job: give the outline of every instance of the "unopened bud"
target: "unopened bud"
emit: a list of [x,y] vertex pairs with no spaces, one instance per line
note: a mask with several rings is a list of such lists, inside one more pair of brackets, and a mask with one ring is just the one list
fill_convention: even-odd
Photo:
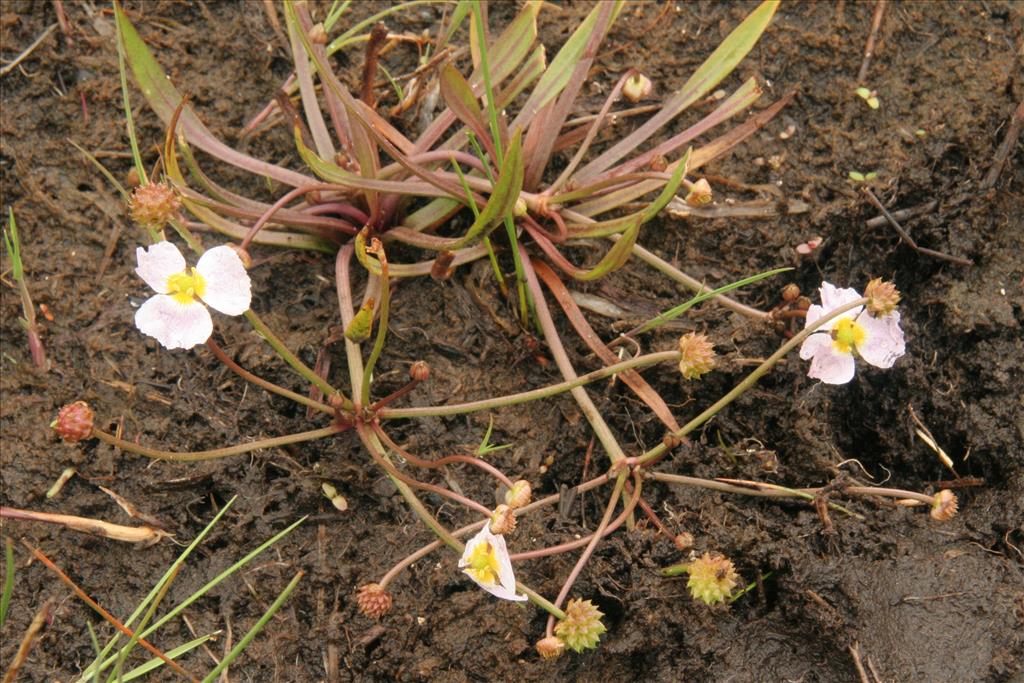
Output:
[[674,537],[673,540],[675,546],[678,550],[683,551],[690,549],[694,543],[694,536],[688,532],[681,532]]
[[566,646],[564,641],[556,636],[549,636],[537,642],[535,647],[540,656],[545,659],[552,659],[560,657],[564,652]]
[[359,610],[364,614],[372,618],[378,619],[388,612],[392,606],[392,599],[388,591],[379,584],[375,583],[369,583],[359,588],[356,597]]
[[935,494],[931,507],[930,516],[937,521],[947,521],[953,518],[958,512],[958,502],[954,493],[948,489],[944,489]]
[[528,206],[525,200],[520,196],[516,201],[513,210],[513,215],[518,218],[526,215],[528,211]]
[[799,286],[794,283],[789,283],[782,289],[782,300],[788,303],[791,303],[799,298],[801,293]]
[[683,439],[672,432],[666,432],[662,439],[662,443],[665,448],[669,450],[673,450],[683,444]]
[[323,45],[327,44],[327,34],[323,23],[317,23],[310,29],[309,36],[310,42],[314,44]]
[[653,86],[651,80],[642,74],[638,73],[627,79],[623,86],[622,91],[623,96],[631,102],[637,102],[651,94]]
[[496,507],[490,518],[489,527],[490,531],[494,534],[503,535],[513,533],[516,527],[516,518],[513,510],[509,505],[501,504]]
[[180,205],[180,201],[174,189],[169,184],[152,182],[137,188],[133,193],[129,201],[129,207],[132,220],[144,227],[155,230],[161,229],[172,219],[178,216]]
[[652,158],[649,164],[651,170],[658,173],[666,171],[668,167],[668,159],[663,155],[659,154]]
[[712,344],[704,334],[691,333],[681,336],[678,343],[681,356],[679,364],[679,369],[685,379],[691,380],[696,379],[713,369],[715,362],[715,354]]
[[530,483],[525,480],[521,479],[514,482],[512,487],[505,493],[505,500],[507,505],[513,510],[521,508],[529,504],[532,499],[532,489]]
[[360,343],[367,340],[370,336],[372,332],[374,300],[370,298],[360,309],[346,328],[344,334],[346,338],[355,343]]
[[422,360],[418,360],[411,365],[409,373],[412,380],[419,382],[426,381],[430,376],[430,367],[428,363]]
[[77,401],[61,408],[51,426],[65,442],[74,443],[90,438],[93,427],[94,413],[87,403],[83,401]]
[[732,562],[724,556],[718,553],[706,553],[689,564],[689,577],[687,585],[693,597],[700,600],[709,605],[725,601],[731,594],[739,579]]
[[868,298],[867,309],[870,314],[877,318],[885,317],[895,310],[901,298],[900,294],[893,283],[876,278],[870,281],[865,290],[865,297]]
[[700,207],[709,204],[712,200],[712,188],[706,179],[702,178],[692,184],[692,185],[685,199],[686,204],[692,207]]

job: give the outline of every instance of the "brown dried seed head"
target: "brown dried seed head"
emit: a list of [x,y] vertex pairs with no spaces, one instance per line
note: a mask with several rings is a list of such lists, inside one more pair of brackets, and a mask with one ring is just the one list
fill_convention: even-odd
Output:
[[502,504],[497,506],[491,516],[489,524],[490,531],[494,534],[502,535],[514,532],[516,525],[516,519],[513,509],[508,505]]
[[61,408],[52,426],[65,442],[74,443],[81,441],[90,437],[93,429],[94,413],[87,403],[83,401],[77,401]]
[[881,278],[875,278],[869,282],[865,290],[865,295],[869,300],[867,304],[867,310],[873,317],[883,317],[893,312],[896,308],[901,298],[900,294],[893,283],[881,280]]
[[506,504],[513,510],[518,509],[527,505],[532,501],[532,488],[528,481],[522,479],[514,482],[512,487],[506,492],[505,497]]
[[794,283],[789,283],[782,289],[782,297],[783,301],[790,303],[796,300],[801,294],[799,286]]
[[392,599],[389,593],[379,583],[370,583],[359,587],[357,594],[357,604],[360,611],[367,616],[378,619],[388,612],[392,606]]
[[685,379],[697,379],[715,367],[715,354],[712,344],[704,334],[691,333],[681,336],[678,343],[681,356],[679,364],[679,369]]
[[561,656],[564,652],[566,646],[564,642],[556,636],[549,636],[537,642],[535,647],[538,653],[545,659],[553,659]]
[[931,507],[930,516],[937,521],[947,521],[953,518],[958,512],[958,502],[957,498],[953,492],[947,489],[944,489],[935,494]]
[[180,207],[180,201],[174,189],[169,184],[152,182],[137,188],[133,193],[129,201],[129,208],[132,219],[141,226],[156,230],[161,228],[178,215]]

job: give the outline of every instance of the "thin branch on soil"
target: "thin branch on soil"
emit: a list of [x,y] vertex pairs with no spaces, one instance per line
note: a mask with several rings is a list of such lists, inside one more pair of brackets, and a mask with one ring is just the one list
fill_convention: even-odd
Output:
[[85,533],[101,536],[115,540],[132,543],[140,543],[148,546],[156,543],[170,534],[147,525],[140,527],[132,527],[115,524],[95,519],[69,515],[40,512],[0,506],[0,518],[16,519],[57,524]]
[[28,626],[13,660],[3,679],[3,683],[13,683],[21,666],[27,658],[33,643],[38,633],[47,621],[53,604],[52,598],[45,601]]
[[[931,200],[918,206],[889,212],[895,220],[904,220],[921,214],[925,214],[934,210],[938,205],[937,200]],[[866,221],[866,226],[870,228],[875,228],[880,227],[888,223],[889,219],[884,215],[879,215]]]
[[863,84],[865,80],[870,64],[871,60],[874,56],[875,44],[877,36],[883,17],[886,8],[887,0],[877,0],[872,20],[871,28],[865,46],[862,63],[857,78],[857,84]]
[[29,46],[17,56],[14,60],[0,68],[0,77],[4,76],[16,67],[25,59],[57,28],[58,24],[54,23],[47,27],[41,35]]
[[[853,642],[848,648],[858,673],[860,683],[871,683],[871,682],[861,660],[859,643]],[[880,2],[884,2],[884,0],[880,0]]]
[[919,246],[894,217],[884,206],[869,188],[864,187],[863,191],[868,198],[882,213],[906,244],[919,253],[961,265],[969,266],[974,265],[974,260],[956,256]]
[[[74,591],[77,596],[119,631],[131,639],[136,639],[135,633],[119,621],[91,598],[41,551],[23,540],[23,544],[28,548],[33,555],[52,571],[70,588]],[[137,638],[137,643],[143,647],[152,654],[160,659],[181,676],[195,683],[199,683],[199,679],[188,673],[181,665],[169,658],[162,652],[143,638]]]
[[1005,137],[996,152],[991,169],[981,184],[982,189],[991,189],[997,181],[1011,152],[1016,145],[1017,140],[1024,129],[1024,99],[1018,105],[1011,118]]

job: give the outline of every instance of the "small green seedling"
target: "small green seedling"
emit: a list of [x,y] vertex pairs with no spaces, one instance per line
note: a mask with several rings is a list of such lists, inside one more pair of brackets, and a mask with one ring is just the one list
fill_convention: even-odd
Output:
[[8,229],[4,230],[4,243],[7,253],[11,259],[11,273],[19,291],[24,317],[20,319],[27,333],[30,352],[34,363],[38,368],[45,370],[48,366],[44,348],[41,341],[35,315],[35,310],[26,281],[21,253],[21,245],[12,207],[9,210],[9,216]]
[[877,178],[877,172],[872,171],[865,174],[858,171],[850,171],[847,177],[856,182],[868,182]]
[[872,109],[879,109],[880,103],[876,91],[864,87],[856,88],[855,94],[862,98],[868,105]]

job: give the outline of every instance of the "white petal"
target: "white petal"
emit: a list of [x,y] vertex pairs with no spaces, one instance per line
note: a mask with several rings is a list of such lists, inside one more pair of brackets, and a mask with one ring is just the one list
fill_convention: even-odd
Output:
[[823,282],[820,291],[822,305],[825,311],[830,311],[861,298],[861,295],[855,290],[851,288],[838,288],[827,282]]
[[490,533],[489,524],[485,524],[483,528],[466,544],[464,552],[459,562],[459,568],[466,568],[475,548],[484,543],[489,543],[494,550],[495,556],[498,561],[498,583],[492,585],[479,582],[471,572],[464,570],[467,575],[484,590],[501,599],[517,601],[524,601],[528,598],[515,592],[516,584],[513,571],[506,544],[503,536]]
[[884,368],[891,368],[897,359],[905,353],[905,342],[903,333],[899,325],[900,315],[897,310],[882,318],[875,318],[865,312],[856,321],[864,328],[866,335],[865,342],[857,347],[857,351],[865,361],[877,367]]
[[205,280],[205,289],[202,296],[203,301],[213,308],[228,315],[240,315],[249,309],[251,301],[251,281],[240,258],[231,247],[224,245],[207,250],[200,258],[195,269]]
[[814,356],[808,373],[809,377],[818,379],[827,384],[845,384],[853,378],[855,370],[855,361],[852,354],[837,352],[830,343],[828,346],[820,346]]
[[828,332],[820,332],[820,327],[818,332],[812,333],[801,345],[799,353],[800,358],[806,360],[810,359],[821,352],[828,352],[828,347],[832,346],[833,342]]
[[189,349],[198,344],[204,343],[212,334],[212,319],[206,307],[197,301],[187,304],[181,304],[169,295],[158,294],[150,298],[140,307],[135,316],[135,323],[138,329],[145,334],[153,337],[165,347],[169,349]]
[[161,294],[168,294],[167,281],[168,277],[186,271],[186,261],[176,246],[169,242],[163,241],[151,245],[147,250],[139,246],[136,251],[138,265],[136,272],[152,289]]

